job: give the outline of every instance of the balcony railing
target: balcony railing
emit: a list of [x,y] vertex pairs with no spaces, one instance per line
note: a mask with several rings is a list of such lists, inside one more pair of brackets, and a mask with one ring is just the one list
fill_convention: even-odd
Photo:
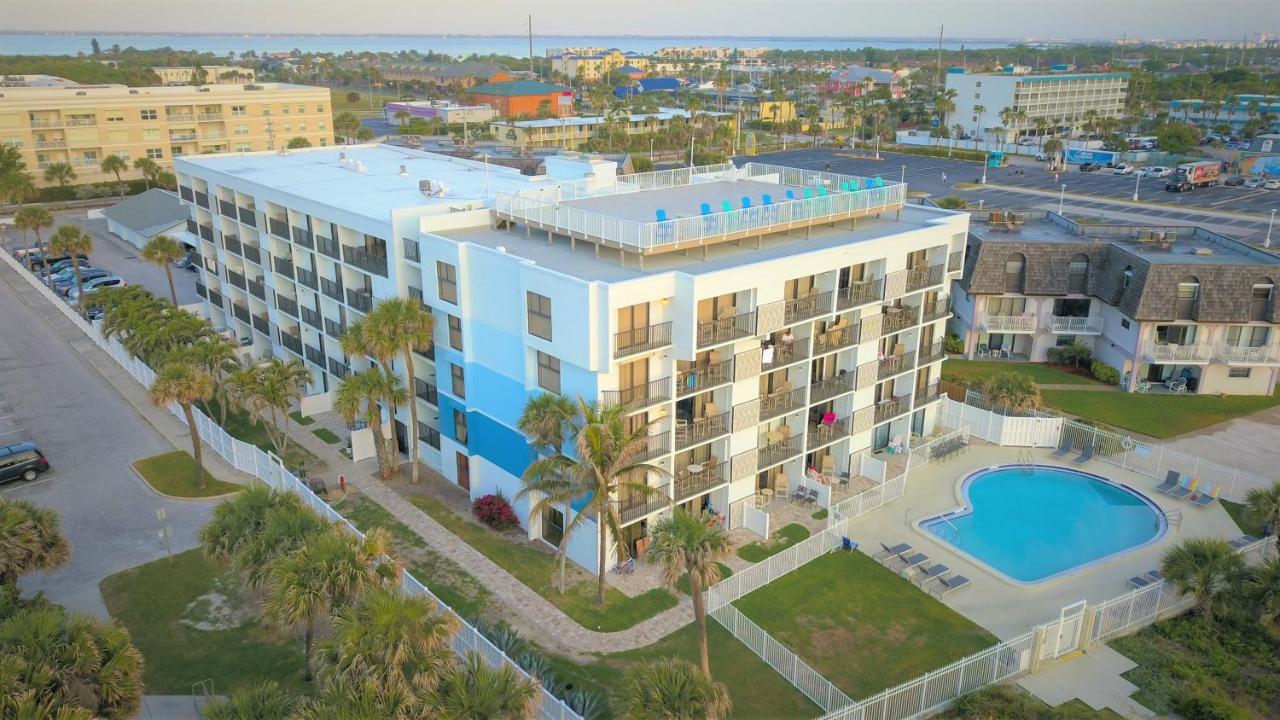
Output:
[[962,271],[963,255],[961,251],[950,252],[948,256],[947,271],[949,273]]
[[1157,363],[1190,363],[1207,364],[1211,360],[1213,353],[1212,347],[1206,344],[1179,345],[1164,343],[1151,343],[1146,346],[1144,353],[1149,361]]
[[287,241],[290,237],[289,232],[289,225],[287,220],[280,219],[275,217],[267,216],[269,233]]
[[670,433],[666,431],[662,431],[655,434],[651,434],[644,442],[644,446],[631,461],[633,462],[644,462],[664,455],[670,452]]
[[239,240],[236,235],[230,234],[224,234],[223,237],[224,247],[230,252],[238,255],[242,255],[242,244]]
[[877,378],[882,380],[915,368],[915,351],[910,351],[901,354],[891,355],[879,360],[877,371]]
[[247,307],[239,303],[232,301],[232,311],[234,316],[238,319],[247,324],[251,323],[251,315]]
[[421,378],[415,378],[415,396],[433,405],[438,406],[438,390],[436,386]]
[[270,336],[269,321],[268,317],[264,314],[252,316],[252,324],[255,330],[265,335]]
[[883,278],[870,280],[852,283],[849,287],[841,288],[837,291],[837,309],[843,310],[869,303],[879,302],[883,296]]
[[40,128],[44,129],[53,128],[58,128],[63,127],[63,121],[60,119],[34,119],[30,121],[30,126],[33,128]]
[[881,328],[881,337],[896,333],[918,324],[917,308],[905,307],[891,312],[883,313]]
[[89,117],[72,117],[65,122],[68,127],[87,127],[96,125],[97,123],[96,117],[91,116]]
[[420,421],[418,422],[418,435],[420,439],[431,447],[438,450],[440,449],[440,433],[437,428],[431,427]]
[[939,341],[931,345],[922,347],[919,352],[919,357],[918,364],[922,366],[943,360],[946,356],[945,342]]
[[670,487],[669,483],[654,487],[654,492],[645,497],[637,493],[633,496],[611,501],[614,502],[621,524],[627,524],[668,507],[672,503],[669,495]]
[[276,295],[276,301],[277,307],[284,312],[295,317],[299,315],[297,301],[282,295]]
[[350,366],[341,362],[334,358],[328,358],[328,366],[330,374],[340,378],[346,377],[350,372]]
[[259,247],[247,244],[243,244],[241,248],[242,252],[244,258],[260,265],[261,263],[261,251]]
[[368,272],[387,277],[387,256],[375,254],[361,248],[357,248],[349,246],[344,246],[344,258],[347,263]]
[[320,348],[309,345],[304,345],[304,353],[307,360],[323,368],[326,364],[326,358],[325,354]]
[[197,295],[203,298],[208,298],[208,291],[206,287],[203,283],[197,281],[195,284],[195,290]]
[[406,260],[416,262],[420,262],[420,250],[418,241],[413,239],[403,239],[404,249],[404,255]]
[[195,141],[197,138],[197,134],[193,132],[185,133],[173,133],[171,132],[169,136],[170,142],[186,142]]
[[615,333],[615,359],[637,353],[669,346],[672,342],[672,323],[670,321]]
[[314,240],[311,231],[305,228],[300,228],[292,225],[291,230],[292,239],[294,243],[310,249],[314,249]]
[[357,310],[364,312],[368,312],[373,307],[373,300],[371,294],[361,290],[347,289],[346,294],[348,304]]
[[282,331],[280,335],[281,344],[299,356],[303,356],[303,344],[301,338],[295,335]]
[[341,260],[341,247],[338,241],[322,236],[316,236],[318,250],[322,253],[336,260]]
[[687,420],[677,420],[675,435],[675,449],[679,451],[705,443],[728,434],[731,427],[731,410],[711,416]]
[[602,404],[606,407],[620,407],[626,412],[633,412],[669,400],[671,396],[671,379],[667,377],[652,381],[645,384],[623,389],[602,391]]
[[941,391],[939,383],[935,382],[922,389],[917,388],[914,404],[917,408],[941,398]]
[[825,401],[831,398],[853,391],[854,387],[855,373],[847,372],[846,373],[815,382],[810,385],[810,404]]
[[674,501],[679,504],[690,498],[703,493],[728,482],[727,463],[717,462],[714,466],[707,463],[701,463],[702,470],[695,472],[691,472],[687,469],[679,470],[673,483]]
[[762,372],[768,372],[774,369],[807,359],[810,355],[811,339],[806,337],[802,338],[797,337],[790,343],[778,343],[767,349],[762,357]]
[[760,401],[760,421],[769,420],[789,413],[805,406],[805,388],[797,388],[796,389],[764,396]]
[[814,354],[818,355],[853,346],[859,342],[859,327],[855,325],[843,325],[836,328],[829,328],[826,332],[818,333],[814,339]]
[[234,202],[219,198],[217,202],[220,214],[231,219],[236,219],[236,207]]
[[328,278],[320,277],[320,283],[323,294],[337,301],[342,301],[344,296],[342,283]]
[[314,290],[318,289],[318,282],[316,272],[299,266],[296,270],[296,277],[298,282]]
[[212,227],[204,225],[199,225],[198,230],[199,236],[203,239],[213,242],[214,238],[214,235]]
[[287,276],[292,279],[294,276],[294,265],[291,258],[283,257],[274,258],[274,267],[276,272]]
[[345,323],[341,323],[326,317],[327,318],[323,318],[324,328],[327,335],[336,339],[340,339],[345,333],[347,329]]
[[1259,346],[1253,347],[1224,345],[1219,349],[1218,358],[1221,362],[1240,365],[1257,365],[1276,364],[1280,363],[1280,348],[1273,346]]
[[758,451],[758,461],[757,465],[759,469],[765,469],[796,456],[803,451],[803,437],[798,434],[787,439],[774,442],[760,447]]
[[178,122],[193,122],[196,116],[192,113],[166,113],[166,121],[171,123]]
[[984,315],[981,322],[984,329],[989,332],[1012,333],[1034,333],[1037,326],[1037,317],[1031,313],[1024,315]]
[[881,401],[875,405],[875,421],[877,424],[894,418],[907,412],[909,408],[909,399],[906,395],[901,397],[895,397]]
[[224,306],[224,299],[220,292],[212,289],[208,289],[208,300],[213,306],[222,309]]
[[67,144],[65,140],[49,140],[45,141],[38,141],[34,143],[35,149],[54,149],[65,148]]
[[828,291],[809,294],[798,298],[786,300],[784,306],[784,323],[791,324],[832,312],[832,292]]
[[1082,317],[1053,315],[1051,318],[1050,329],[1053,334],[1085,335],[1102,334],[1104,323],[1102,317]]
[[848,416],[836,420],[830,424],[818,424],[809,426],[807,436],[807,449],[812,450],[835,441],[850,434],[850,418]]
[[197,115],[197,120],[202,121],[219,121],[224,119],[223,113],[201,113]]
[[677,384],[676,391],[677,397],[684,397],[728,383],[733,381],[733,359],[729,358],[713,364],[692,368],[677,373]]
[[921,323],[927,323],[947,318],[950,314],[949,297],[944,295],[940,297],[930,304],[923,305]]
[[932,266],[909,269],[906,278],[906,287],[908,292],[914,292],[932,286],[941,284],[945,278],[946,268],[944,264],[940,263]]
[[698,347],[701,348],[755,335],[755,312],[752,311],[721,319],[698,323],[697,328]]
[[314,309],[306,306],[299,306],[301,320],[306,324],[318,330],[323,330],[323,319],[321,313]]
[[229,269],[227,273],[229,283],[241,289],[247,289],[247,281],[245,276],[238,272]]
[[256,214],[253,209],[240,206],[237,206],[239,221],[242,223],[256,228]]

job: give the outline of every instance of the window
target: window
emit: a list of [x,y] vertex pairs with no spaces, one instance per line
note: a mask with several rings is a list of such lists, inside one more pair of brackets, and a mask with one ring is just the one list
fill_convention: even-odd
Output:
[[3,145],[10,147],[19,148],[23,147],[23,142],[22,137],[12,136],[4,138]]
[[536,353],[537,357],[538,387],[553,393],[559,393],[561,389],[560,361],[554,357],[540,351]]
[[158,129],[144,129],[142,132],[142,139],[145,141],[157,141],[161,139],[160,132]]
[[552,340],[551,299],[530,291],[527,292],[528,330],[530,334],[548,341]]
[[231,105],[231,115],[236,116],[242,116],[247,115],[246,106],[242,105]]
[[1083,254],[1077,254],[1071,259],[1068,270],[1068,293],[1083,294],[1087,292],[1087,284],[1089,264],[1089,259],[1087,255]]
[[1274,297],[1274,282],[1266,278],[1264,281],[1253,285],[1251,291],[1250,319],[1256,321],[1267,321],[1271,310]]
[[292,124],[290,123],[284,123],[282,127],[283,131],[287,133],[292,131]]
[[1227,328],[1226,344],[1231,347],[1263,347],[1269,345],[1270,335],[1270,327],[1262,326],[1231,326]]
[[300,132],[304,132],[308,129],[306,123],[299,123],[298,129]]
[[252,148],[251,144],[247,143],[236,144],[234,148],[236,152],[251,152]]
[[123,123],[124,119],[123,115],[109,115],[104,119],[108,123]]
[[326,129],[326,124],[322,121],[318,123],[318,129],[322,131]]
[[451,367],[451,381],[453,394],[459,398],[465,399],[465,385],[464,370],[462,366],[454,363]]
[[327,146],[327,138],[320,138],[319,145],[322,147]]
[[305,105],[301,104],[297,104],[297,113],[300,114],[304,114],[305,112]]
[[1121,323],[1121,327],[1124,329],[1129,329],[1131,326],[1130,320],[1122,318]]
[[468,434],[466,414],[460,410],[454,408],[453,413],[453,420],[454,424],[455,438],[459,443],[464,444],[468,443]]
[[449,344],[452,348],[459,351],[463,350],[462,330],[461,325],[460,318],[452,315],[447,315],[447,320]]
[[1245,367],[1230,367],[1228,375],[1229,378],[1249,378],[1251,374],[1251,368]]
[[458,304],[457,293],[457,283],[456,270],[455,266],[441,261],[437,261],[438,294],[441,300],[454,304]]
[[1058,347],[1070,346],[1076,342],[1077,336],[1073,335],[1061,334],[1057,336],[1055,345]]
[[1025,275],[1025,257],[1019,253],[1014,253],[1009,256],[1006,261],[1005,280],[1005,292],[1023,292]]
[[157,110],[153,109],[144,109],[140,111],[140,118],[143,120],[157,120]]
[[158,159],[162,159],[164,156],[162,148],[147,148],[146,151],[146,157],[154,160]]
[[236,135],[241,135],[241,136],[249,134],[249,129],[247,125],[236,125],[233,129],[233,134]]
[[1177,285],[1177,303],[1176,310],[1178,319],[1192,319],[1196,311],[1199,294],[1200,284],[1197,278],[1193,276],[1189,276],[1182,279]]

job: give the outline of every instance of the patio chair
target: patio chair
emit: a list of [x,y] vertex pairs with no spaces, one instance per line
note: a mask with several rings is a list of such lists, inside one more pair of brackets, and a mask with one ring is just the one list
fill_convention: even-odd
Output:
[[1087,442],[1078,456],[1072,460],[1072,464],[1082,465],[1088,463],[1091,459],[1094,453],[1095,448],[1093,442]]
[[1244,535],[1227,543],[1234,549],[1240,549],[1256,542],[1260,539],[1251,535]]
[[918,552],[906,557],[900,556],[898,557],[904,564],[900,571],[904,573],[909,570],[923,564],[927,563],[930,559],[923,553]]
[[969,585],[970,583],[969,579],[964,576],[957,576],[953,578],[939,578],[938,585],[932,592],[937,597],[941,597],[953,591]]
[[1188,496],[1198,488],[1198,479],[1190,478],[1183,476],[1180,480],[1178,485],[1167,492],[1168,495],[1176,499],[1182,499]]
[[1216,484],[1211,484],[1209,488],[1206,492],[1197,492],[1186,498],[1196,506],[1202,508],[1210,506],[1217,500],[1217,496],[1219,489]]
[[1061,440],[1057,449],[1052,454],[1053,457],[1058,458],[1064,457],[1072,453],[1074,444],[1072,439],[1065,433],[1063,433]]
[[978,345],[978,349],[977,352],[979,357],[991,357],[992,354],[988,344],[983,343]]
[[1127,582],[1129,586],[1135,589],[1140,589],[1148,586],[1154,584],[1144,576],[1135,576],[1130,578]]
[[1161,571],[1157,569],[1152,570],[1147,572],[1145,577],[1153,583],[1161,581],[1164,579]]
[[912,551],[912,546],[908,543],[903,542],[891,547],[883,543],[879,543],[883,550],[874,554],[872,558],[883,561],[891,557],[898,556]]
[[921,587],[932,581],[940,579],[950,573],[950,569],[947,566],[937,563],[927,568],[921,568],[920,573],[914,581]]
[[1170,469],[1167,473],[1165,481],[1155,488],[1155,491],[1163,494],[1168,492],[1178,485],[1180,476],[1178,472]]

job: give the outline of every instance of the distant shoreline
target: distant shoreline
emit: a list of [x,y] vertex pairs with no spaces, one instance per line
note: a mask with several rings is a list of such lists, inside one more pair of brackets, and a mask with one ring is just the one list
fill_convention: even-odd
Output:
[[[129,37],[214,37],[247,38],[297,37],[320,38],[407,38],[438,37],[468,39],[496,39],[527,38],[521,34],[417,33],[317,33],[295,32],[282,33],[240,32],[129,31],[85,30],[70,31],[12,30],[0,30],[0,36],[91,37],[95,35]],[[635,39],[649,41],[661,39],[680,40],[733,40],[752,41],[779,40],[789,42],[806,41],[817,42],[830,41],[843,43],[865,41],[928,43],[936,44],[937,38],[926,36],[882,36],[744,35],[677,35],[615,34],[588,36],[573,34],[535,33],[535,39],[576,39],[586,37],[596,37],[602,39]],[[944,43],[1036,43],[1049,42],[1058,43],[1113,42],[1115,39],[1037,39],[1033,40],[995,37],[946,37]]]

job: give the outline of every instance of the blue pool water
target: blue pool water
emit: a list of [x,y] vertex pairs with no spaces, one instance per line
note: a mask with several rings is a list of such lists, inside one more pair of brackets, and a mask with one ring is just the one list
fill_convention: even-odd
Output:
[[1151,502],[1134,491],[1091,474],[1061,468],[1041,466],[1003,466],[975,472],[962,485],[967,507],[923,521],[920,526],[970,557],[1020,583],[1036,583],[1155,541],[1168,527],[1163,513]]

